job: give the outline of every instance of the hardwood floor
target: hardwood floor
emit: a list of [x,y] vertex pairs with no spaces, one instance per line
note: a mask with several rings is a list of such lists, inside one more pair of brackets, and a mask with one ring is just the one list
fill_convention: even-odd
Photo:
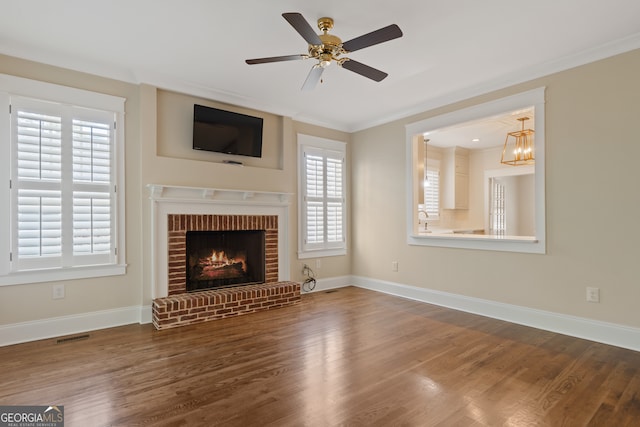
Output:
[[335,292],[307,295],[295,306],[158,332],[150,325],[133,325],[91,332],[88,338],[59,342],[53,339],[0,348],[0,405],[64,405],[66,426],[338,426],[636,426],[640,424],[640,353],[355,288],[344,288]]

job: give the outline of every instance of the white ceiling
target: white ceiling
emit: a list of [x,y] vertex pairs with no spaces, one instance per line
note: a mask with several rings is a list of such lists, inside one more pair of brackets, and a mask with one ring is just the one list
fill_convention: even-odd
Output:
[[[21,0],[3,2],[0,17],[0,53],[136,83],[143,83],[291,117],[295,119],[347,131],[355,131],[625,51],[640,48],[640,0],[547,0],[527,1],[501,0],[406,1],[352,0],[305,2],[290,0],[108,0]],[[311,92],[300,89],[313,62],[305,60],[247,66],[244,59],[306,53],[306,41],[280,16],[284,12],[300,12],[315,29],[317,19],[326,15],[336,20],[332,33],[345,41],[393,23],[403,29],[404,37],[351,53],[349,57],[390,74],[380,84],[333,65],[323,73],[324,82]]]
[[522,118],[529,118],[524,123],[524,128],[535,130],[535,112],[533,107],[524,109],[506,112],[498,115],[462,123],[449,127],[437,129],[430,129],[424,136],[430,146],[443,147],[452,147],[457,146],[473,150],[500,147],[504,145],[507,133],[522,130],[522,123],[517,119]]

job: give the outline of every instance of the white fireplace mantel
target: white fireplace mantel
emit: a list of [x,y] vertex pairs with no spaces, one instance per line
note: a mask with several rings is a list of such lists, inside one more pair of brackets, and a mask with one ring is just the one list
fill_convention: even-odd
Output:
[[292,193],[267,192],[259,191],[236,190],[194,187],[174,186],[157,184],[149,184],[150,196],[151,200],[164,201],[181,201],[189,200],[195,202],[234,203],[243,202],[250,204],[275,205],[289,205]]
[[150,249],[152,268],[151,286],[153,299],[168,296],[168,215],[177,214],[245,215],[278,215],[278,269],[279,281],[288,281],[290,273],[289,262],[289,209],[292,197],[292,193],[285,193],[207,188],[176,186],[157,184],[148,184],[150,194],[151,206],[151,245]]

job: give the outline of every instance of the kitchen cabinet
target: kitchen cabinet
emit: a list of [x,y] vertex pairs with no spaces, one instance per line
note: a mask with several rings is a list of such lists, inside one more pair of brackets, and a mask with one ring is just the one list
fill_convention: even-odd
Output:
[[460,147],[452,147],[445,150],[443,154],[443,169],[442,174],[443,180],[441,189],[442,193],[442,209],[468,209],[469,189],[469,153],[467,149]]

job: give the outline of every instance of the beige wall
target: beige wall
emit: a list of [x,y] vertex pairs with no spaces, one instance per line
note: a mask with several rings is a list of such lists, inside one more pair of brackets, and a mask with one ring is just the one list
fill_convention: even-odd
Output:
[[142,290],[141,285],[143,273],[140,261],[142,249],[140,203],[141,196],[140,173],[139,113],[140,101],[137,86],[117,81],[80,73],[0,55],[0,73],[12,75],[109,94],[126,98],[125,109],[125,121],[126,225],[126,253],[127,271],[126,275],[92,279],[82,279],[59,282],[65,284],[65,299],[52,300],[52,282],[22,285],[0,286],[0,325],[10,324],[97,311],[139,306],[142,300]]
[[[52,300],[52,282],[6,286],[0,286],[0,325],[10,325],[23,322],[109,310],[151,305],[150,212],[147,184],[161,184],[213,188],[297,193],[296,133],[301,133],[348,142],[351,136],[346,133],[295,122],[291,118],[278,116],[254,110],[230,106],[231,110],[263,117],[265,121],[265,156],[261,159],[247,159],[247,166],[238,167],[221,163],[222,157],[213,153],[194,153],[191,149],[191,131],[193,102],[225,108],[225,104],[197,97],[165,91],[148,85],[134,85],[19,59],[0,55],[0,73],[18,76],[120,96],[126,98],[125,112],[126,206],[126,227],[127,273],[123,276],[55,282],[65,284],[66,295],[64,299]],[[297,205],[294,196],[289,212],[291,280],[302,281],[302,265],[306,262],[315,269],[315,259],[297,260]],[[321,268],[315,272],[318,278],[350,275],[350,255],[322,259]]]
[[[264,118],[264,132],[263,149],[266,155],[263,159],[233,158],[245,162],[245,166],[241,167],[222,163],[228,157],[222,154],[193,152],[191,128],[193,103],[197,103],[220,108],[228,108],[225,104],[193,96],[166,91],[147,85],[141,85],[141,109],[142,155],[141,164],[142,184],[145,189],[148,184],[164,184],[210,188],[297,193],[297,150],[296,133],[304,133],[320,137],[349,142],[350,134],[295,122],[287,117],[281,117],[255,110],[230,106],[231,110]],[[350,275],[350,255],[322,259],[320,270],[315,269],[315,259],[297,260],[297,198],[293,197],[289,212],[290,276],[292,280],[303,281],[302,267],[305,262],[315,270],[317,278]],[[146,225],[143,229],[143,239],[146,249],[143,253],[144,272],[143,303],[148,305],[151,300],[151,261],[149,257],[150,227]],[[150,202],[145,199],[142,208],[145,225],[150,218]],[[145,190],[145,198],[149,195]]]
[[[176,97],[147,85],[134,85],[0,55],[0,72],[126,97],[126,166],[127,274],[115,277],[66,281],[66,299],[51,300],[51,283],[0,286],[0,325],[150,304],[150,261],[148,257],[150,221],[147,185],[151,183],[220,188],[296,192],[296,133],[302,133],[348,142],[348,154],[352,168],[349,190],[351,197],[350,247],[349,256],[324,258],[317,274],[320,279],[351,274],[626,325],[640,327],[637,304],[640,300],[637,269],[640,208],[640,169],[635,164],[640,154],[635,124],[640,116],[640,51],[635,51],[368,130],[350,134],[296,122],[286,117],[272,117],[282,135],[269,141],[279,153],[277,163],[239,168],[207,159],[184,158],[191,140],[184,122],[158,125],[158,118],[181,103],[201,100],[196,97]],[[405,232],[405,124],[541,86],[546,86],[547,255],[538,255],[407,246]],[[297,259],[297,208],[294,201],[290,210],[291,278],[301,280],[300,268],[303,262]],[[585,285],[601,288],[601,304],[585,303]],[[172,140],[181,145],[178,154],[166,145]],[[399,272],[391,272],[391,261],[399,261]],[[602,152],[618,154],[605,157]],[[314,267],[315,260],[305,260]]]
[[[639,327],[640,275],[637,270],[640,208],[640,169],[636,164],[640,154],[636,125],[640,114],[640,50],[631,52],[409,118],[359,132],[352,136],[352,170],[354,232],[352,270],[355,275],[597,320]],[[406,242],[405,207],[406,181],[405,124],[546,85],[546,163],[547,255],[409,246]],[[601,288],[601,304],[585,303],[585,286]],[[391,262],[399,260],[399,272],[392,272]]]

